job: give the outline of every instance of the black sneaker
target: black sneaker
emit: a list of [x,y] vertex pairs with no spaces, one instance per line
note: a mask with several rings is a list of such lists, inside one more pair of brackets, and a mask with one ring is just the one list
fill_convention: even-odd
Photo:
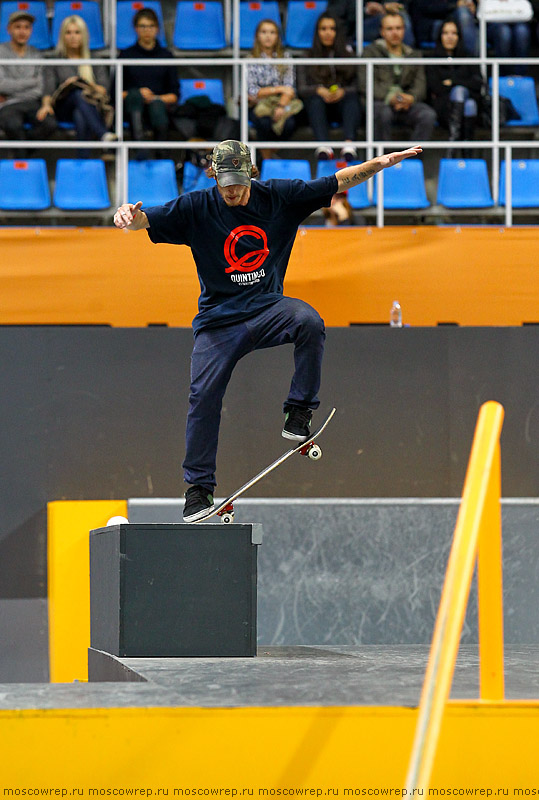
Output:
[[187,523],[194,522],[206,514],[214,509],[214,500],[211,492],[207,489],[199,485],[193,485],[186,491],[185,496],[186,500],[183,512],[183,521]]
[[312,414],[312,410],[307,408],[302,408],[294,406],[290,406],[286,412],[284,428],[281,435],[285,438],[299,442],[305,441],[310,436],[310,426]]

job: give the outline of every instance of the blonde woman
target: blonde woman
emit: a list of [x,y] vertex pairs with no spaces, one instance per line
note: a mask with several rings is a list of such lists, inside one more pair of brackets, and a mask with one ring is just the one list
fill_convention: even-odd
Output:
[[[78,140],[95,140],[110,141],[117,138],[114,134],[108,131],[106,121],[110,124],[112,110],[108,104],[107,90],[109,81],[106,68],[102,66],[80,65],[73,63],[64,65],[47,67],[45,71],[45,95],[38,114],[44,118],[47,114],[56,115],[58,120],[74,123]],[[90,58],[88,29],[84,20],[79,15],[73,15],[64,19],[60,29],[56,53],[57,57],[73,61]]]
[[278,26],[274,21],[268,19],[260,21],[256,29],[252,57],[267,59],[268,64],[251,65],[248,69],[248,97],[250,109],[250,118],[257,132],[258,138],[264,140],[289,139],[296,126],[296,116],[303,107],[302,102],[296,98],[295,85],[295,70],[292,63],[285,65],[276,65],[271,63],[271,59],[288,57],[282,44]]

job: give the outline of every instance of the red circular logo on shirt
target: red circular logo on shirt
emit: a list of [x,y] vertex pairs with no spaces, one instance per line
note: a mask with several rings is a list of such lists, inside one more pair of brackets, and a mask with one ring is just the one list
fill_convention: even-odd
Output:
[[[267,239],[265,231],[258,227],[245,225],[247,226],[240,226],[231,231],[224,244],[224,254],[226,259],[230,266],[225,269],[226,274],[233,271],[248,272],[252,272],[261,266],[269,254],[269,250],[267,244]],[[236,255],[236,248],[240,238],[247,235],[257,240],[261,240],[261,248],[247,252],[242,256]]]

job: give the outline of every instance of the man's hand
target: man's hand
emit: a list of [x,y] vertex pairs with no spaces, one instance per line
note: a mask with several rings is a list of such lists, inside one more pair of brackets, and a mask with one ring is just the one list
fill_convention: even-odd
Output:
[[137,230],[144,229],[149,227],[149,222],[145,213],[140,210],[142,206],[142,201],[138,201],[135,205],[127,203],[120,206],[115,213],[113,220],[116,227],[125,230]]
[[421,146],[414,146],[405,150],[380,156],[372,159],[362,164],[355,166],[347,167],[335,173],[338,183],[338,191],[342,192],[362,183],[372,177],[383,169],[394,165],[407,158],[419,155],[422,151]]
[[419,155],[423,149],[419,146],[414,146],[403,151],[395,152],[390,154],[386,154],[373,159],[374,162],[378,162],[380,165],[380,169],[390,167],[398,163],[407,158]]
[[407,111],[412,106],[415,101],[414,95],[408,93],[402,92],[397,92],[392,95],[389,101],[390,104],[395,111]]
[[55,114],[53,107],[49,104],[42,104],[36,113],[36,118],[40,123],[45,119],[48,114],[54,116]]
[[383,14],[385,9],[383,4],[379,2],[374,2],[370,1],[366,3],[364,10],[368,16]]
[[156,96],[151,89],[147,87],[143,87],[139,89],[140,93],[144,100],[145,104],[149,104],[155,100]]

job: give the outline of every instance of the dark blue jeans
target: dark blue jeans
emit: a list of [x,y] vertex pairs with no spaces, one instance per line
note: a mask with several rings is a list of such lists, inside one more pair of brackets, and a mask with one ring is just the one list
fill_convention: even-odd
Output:
[[319,406],[318,394],[325,337],[324,322],[316,311],[302,300],[284,297],[245,321],[214,329],[202,330],[196,335],[191,361],[191,382],[186,432],[186,453],[183,465],[185,481],[190,484],[199,484],[212,491],[216,485],[215,472],[222,401],[235,365],[246,353],[293,342],[295,369],[288,396],[284,404],[285,409],[289,405],[315,409]]
[[360,122],[361,113],[357,93],[346,93],[338,103],[326,103],[317,93],[308,99],[307,107],[309,122],[314,134],[314,139],[318,141],[329,141],[329,122],[335,122],[343,127],[343,138],[347,140],[355,140]]
[[67,97],[59,102],[57,108],[57,116],[62,121],[74,122],[78,139],[82,141],[87,141],[95,139],[100,139],[108,131],[97,108],[85,100],[80,89],[74,89],[67,96]]

